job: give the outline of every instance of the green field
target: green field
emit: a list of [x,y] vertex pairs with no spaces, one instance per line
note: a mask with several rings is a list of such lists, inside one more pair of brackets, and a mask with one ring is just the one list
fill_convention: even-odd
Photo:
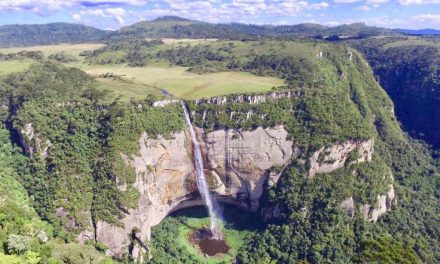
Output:
[[120,97],[124,101],[131,99],[131,98],[136,99],[140,99],[144,98],[148,95],[161,96],[160,91],[158,88],[150,86],[137,83],[127,80],[122,80],[103,78],[96,78],[98,82],[98,88],[101,90],[107,90],[111,92],[113,98],[116,97]]
[[[69,64],[71,66],[80,67],[84,58],[78,55],[83,51],[89,50],[93,50],[99,48],[103,46],[103,44],[63,44],[61,45],[47,45],[28,47],[6,48],[0,49],[0,53],[6,54],[13,53],[17,53],[23,51],[39,51],[43,52],[44,56],[47,57],[52,54],[56,53],[61,52],[71,55],[78,59],[79,63]],[[31,64],[37,62],[31,59],[18,59],[20,60],[0,61],[0,74],[7,74],[22,71],[29,67]]]
[[64,52],[67,54],[78,57],[80,52],[90,50],[94,50],[104,46],[104,44],[97,44],[89,43],[87,44],[67,44],[51,45],[47,45],[28,47],[6,48],[0,49],[0,53],[8,54],[9,53],[16,53],[22,51],[42,51],[45,56],[48,56],[52,54],[60,52]]
[[[145,87],[155,87],[167,90],[171,94],[177,98],[192,99],[238,93],[246,93],[270,91],[274,87],[282,86],[284,82],[280,79],[269,77],[260,77],[249,73],[239,72],[226,72],[199,74],[188,72],[186,67],[170,66],[149,66],[137,68],[132,68],[122,65],[106,66],[94,65],[92,66],[87,66],[83,69],[88,73],[96,76],[101,74],[112,73],[119,75],[135,83],[147,85]],[[137,98],[144,97],[148,91],[140,86],[132,87],[128,89],[116,85],[112,85],[107,88],[112,90],[117,94],[131,96]],[[129,91],[126,95],[125,91]]]
[[30,59],[23,59],[21,60],[1,61],[0,62],[0,74],[8,74],[22,71],[29,67],[34,61]]
[[[120,76],[123,80],[119,80],[98,78],[99,88],[111,90],[115,96],[121,96],[123,100],[127,100],[131,98],[140,99],[144,98],[148,95],[160,95],[160,89],[164,89],[177,98],[188,99],[194,99],[240,93],[259,93],[269,91],[274,87],[280,86],[284,84],[283,80],[272,77],[261,77],[249,73],[239,72],[223,72],[199,74],[189,72],[187,67],[171,66],[165,63],[153,63],[144,67],[129,67],[123,64],[113,65],[107,65],[89,64],[84,62],[84,57],[79,56],[79,53],[86,50],[93,50],[104,46],[100,44],[64,44],[60,45],[37,46],[33,47],[0,49],[1,53],[15,53],[23,50],[30,51],[42,51],[46,57],[52,54],[60,52],[64,52],[77,58],[78,62],[64,64],[67,66],[80,68],[88,73],[97,77],[103,74],[110,73]],[[15,72],[26,69],[33,61],[31,60],[14,61],[0,62],[0,72],[8,73]],[[167,46],[176,44],[208,42],[216,43],[216,40],[182,40],[164,39]]]

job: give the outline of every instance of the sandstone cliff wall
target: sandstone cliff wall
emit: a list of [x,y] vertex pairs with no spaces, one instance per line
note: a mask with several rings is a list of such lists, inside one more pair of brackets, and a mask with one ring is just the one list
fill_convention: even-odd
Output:
[[[184,132],[174,133],[168,140],[162,137],[155,139],[149,138],[143,133],[139,141],[140,154],[129,157],[121,152],[121,157],[136,170],[136,180],[133,186],[141,193],[137,209],[128,210],[121,222],[124,227],[118,227],[102,221],[96,223],[96,239],[108,246],[107,254],[118,257],[126,253],[131,242],[129,236],[134,229],[139,230],[136,235],[141,242],[150,239],[151,227],[160,223],[162,219],[175,209],[202,203],[198,196],[192,159],[191,141]],[[265,129],[261,128],[251,131],[220,130],[205,134],[202,130],[197,129],[205,161],[205,172],[211,189],[221,201],[232,203],[251,210],[257,210],[259,203],[259,199],[270,176],[270,169],[275,166],[283,166],[289,162],[293,153],[293,141],[287,140],[287,132],[283,126]],[[136,245],[132,253],[136,258],[146,251],[140,245]],[[117,187],[125,189],[126,185]],[[85,234],[79,236],[83,238]]]

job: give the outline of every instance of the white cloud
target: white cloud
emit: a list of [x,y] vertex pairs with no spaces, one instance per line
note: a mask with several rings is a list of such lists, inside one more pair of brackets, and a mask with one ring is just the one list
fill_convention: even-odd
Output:
[[147,3],[147,0],[0,0],[0,10],[31,10],[35,8],[59,9],[64,8],[68,8],[76,6],[94,7],[101,6],[126,5],[143,5]]
[[326,2],[319,2],[321,3],[317,3],[309,5],[310,9],[324,9],[329,7],[330,5]]
[[390,1],[391,0],[366,0],[366,2],[365,0],[366,4],[377,5],[386,3]]
[[440,0],[398,0],[398,2],[402,5],[414,5],[431,4],[440,4]]
[[370,11],[373,9],[369,6],[367,5],[363,5],[361,6],[360,6],[356,8],[357,10],[366,11]]
[[429,22],[436,23],[440,24],[440,14],[423,14],[421,15],[416,16],[412,17],[417,21],[422,22]]
[[88,16],[92,16],[104,18],[110,18],[116,21],[121,25],[125,24],[125,20],[124,18],[126,14],[126,13],[125,9],[119,7],[117,8],[93,9],[91,10],[82,10],[77,13],[72,14],[72,19],[79,22],[80,21],[85,17]]
[[145,19],[166,15],[176,15],[198,20],[213,22],[240,22],[247,23],[251,21],[254,23],[264,17],[268,17],[274,15],[285,17],[292,17],[300,14],[304,15],[304,11],[324,9],[330,6],[328,2],[324,2],[312,3],[306,0],[231,0],[227,1],[217,0],[150,0],[152,1],[166,3],[166,5],[157,6],[151,10],[145,11],[144,16]]
[[363,0],[334,0],[335,3],[340,4],[348,4],[360,2]]
[[76,13],[72,15],[72,19],[75,21],[80,22],[82,18],[80,14]]
[[[75,0],[70,2],[76,2],[80,3],[84,5],[96,5],[94,6],[101,5],[143,5],[147,3],[147,1],[145,0]],[[66,1],[64,2],[68,2],[70,1]]]
[[299,1],[293,0],[275,0],[277,1],[272,1],[272,3],[268,5],[266,12],[283,16],[291,16],[296,15],[303,11],[308,10],[315,10],[324,9],[329,7],[329,4],[327,2],[323,2],[310,4],[309,2],[300,0]]

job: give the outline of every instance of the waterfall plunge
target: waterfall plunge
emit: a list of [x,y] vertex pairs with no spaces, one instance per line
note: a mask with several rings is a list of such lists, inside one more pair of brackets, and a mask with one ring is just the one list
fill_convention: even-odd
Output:
[[220,217],[218,214],[219,210],[218,205],[213,197],[210,192],[208,186],[204,173],[204,168],[202,156],[200,147],[196,137],[194,129],[189,115],[188,110],[183,101],[181,102],[183,109],[184,113],[186,122],[189,130],[193,146],[193,156],[195,165],[196,173],[196,177],[197,187],[206,206],[210,217],[210,227],[213,238],[217,239],[221,239],[222,237],[220,230],[218,229],[216,219]]

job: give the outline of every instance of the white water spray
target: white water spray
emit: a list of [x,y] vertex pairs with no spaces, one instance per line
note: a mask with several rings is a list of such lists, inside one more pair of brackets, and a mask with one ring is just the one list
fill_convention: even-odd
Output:
[[210,217],[210,227],[213,238],[217,239],[221,239],[221,233],[218,228],[216,220],[218,217],[217,213],[219,212],[217,204],[210,192],[208,186],[204,173],[204,168],[203,161],[199,144],[197,140],[193,126],[191,122],[189,113],[183,101],[181,102],[184,112],[185,118],[190,134],[193,146],[193,156],[195,165],[196,173],[196,177],[197,187],[206,206]]

